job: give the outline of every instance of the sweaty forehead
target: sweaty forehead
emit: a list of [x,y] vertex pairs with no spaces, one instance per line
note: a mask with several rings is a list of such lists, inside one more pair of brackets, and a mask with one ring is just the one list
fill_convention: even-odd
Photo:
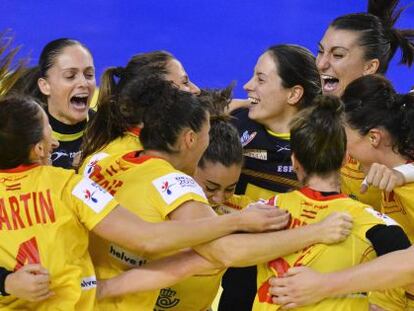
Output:
[[167,69],[168,73],[167,74],[167,78],[172,76],[177,77],[182,77],[187,75],[182,65],[179,61],[175,59],[171,59],[167,64]]

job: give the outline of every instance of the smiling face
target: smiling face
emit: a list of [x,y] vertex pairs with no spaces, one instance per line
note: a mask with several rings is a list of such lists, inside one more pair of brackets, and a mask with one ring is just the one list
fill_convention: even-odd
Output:
[[321,77],[323,93],[332,95],[341,96],[349,83],[362,76],[368,74],[373,74],[376,70],[372,60],[368,61],[364,59],[364,49],[358,43],[358,33],[353,31],[343,30],[329,27],[319,44],[316,64]]
[[47,72],[45,77],[39,79],[38,84],[41,92],[47,96],[48,111],[56,119],[66,124],[76,124],[86,119],[88,113],[90,102],[93,96],[96,86],[95,75],[95,70],[92,57],[89,52],[82,46],[76,44],[64,48],[56,57],[53,64]]
[[166,68],[168,72],[165,77],[165,79],[174,83],[180,90],[192,93],[197,95],[201,92],[198,86],[191,82],[188,76],[181,63],[176,59],[171,59],[167,64]]
[[227,167],[220,163],[216,162],[205,161],[204,166],[202,167],[198,166],[194,177],[203,190],[212,207],[222,204],[231,198],[234,193],[238,179],[239,179],[241,171],[241,164],[232,164],[231,166]]
[[267,51],[259,58],[255,68],[253,77],[244,85],[244,88],[248,94],[248,97],[250,102],[249,111],[249,118],[256,121],[261,124],[265,125],[267,128],[271,128],[273,123],[278,119],[285,114],[287,110],[291,108],[288,102],[288,98],[290,89],[283,87],[282,80],[278,74],[277,65],[271,55]]

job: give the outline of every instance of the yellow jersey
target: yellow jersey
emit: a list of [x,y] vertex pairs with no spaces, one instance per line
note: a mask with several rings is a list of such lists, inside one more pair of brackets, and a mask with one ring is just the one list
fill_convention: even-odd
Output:
[[93,167],[99,160],[109,156],[121,156],[127,153],[137,150],[143,149],[142,145],[139,138],[140,128],[132,128],[125,132],[123,136],[119,137],[112,141],[96,153],[89,156],[85,159],[79,169],[79,173],[85,176],[89,176],[93,169]]
[[240,211],[245,208],[250,204],[254,202],[253,201],[249,196],[245,195],[238,195],[234,194],[234,195],[227,200],[227,201],[220,205],[214,206],[213,208],[218,215],[223,215],[228,214],[234,212]]
[[[49,270],[51,278],[50,289],[56,294],[44,301],[30,303],[30,309],[43,310],[92,310],[95,304],[96,284],[95,272],[88,251],[89,236],[88,231],[92,229],[118,204],[111,195],[89,179],[84,179],[73,171],[49,166],[29,165],[31,166],[20,166],[14,169],[0,171],[0,265],[9,270],[16,270],[29,263],[39,263]],[[11,296],[0,298],[0,309],[27,309],[28,302]]]
[[[291,214],[290,228],[318,222],[333,212],[348,212],[352,217],[354,222],[351,234],[345,241],[332,245],[316,244],[295,253],[276,259],[265,264],[258,265],[258,289],[253,307],[254,311],[277,310],[281,307],[270,303],[271,298],[268,293],[269,286],[268,281],[271,276],[281,277],[290,267],[299,266],[308,266],[319,272],[330,272],[340,270],[373,259],[376,255],[371,243],[365,236],[368,230],[378,224],[396,225],[395,221],[364,204],[354,200],[342,194],[324,195],[307,187],[299,190],[279,195],[269,202],[279,207],[288,210]],[[358,294],[352,294],[336,298],[327,298],[318,303],[297,309],[299,310],[368,310],[368,299],[366,295]]]
[[346,161],[345,165],[341,169],[341,192],[346,194],[355,199],[359,201],[367,204],[373,207],[375,210],[380,211],[381,209],[381,189],[374,187],[369,187],[367,191],[363,194],[360,193],[361,184],[365,178],[365,174],[361,170],[360,163],[351,157],[352,156],[347,155]]
[[[210,308],[216,296],[220,286],[221,279],[225,271],[224,270],[219,273],[214,275],[210,275],[194,276],[169,288],[161,289],[154,311],[168,311],[207,310]],[[240,211],[249,205],[252,201],[247,195],[234,195],[221,205],[214,206],[213,208],[218,215],[222,215],[234,212]],[[177,293],[190,293],[187,295],[177,296]]]
[[[414,183],[409,183],[395,189],[391,193],[382,192],[382,198],[381,211],[395,220],[401,225],[412,243],[414,242]],[[401,288],[387,290],[379,292],[375,292],[370,295],[370,302],[379,306],[386,310],[392,311],[405,310],[409,310],[408,306],[413,305],[413,301],[407,298],[405,294],[405,290]]]
[[[136,151],[120,157],[107,157],[100,160],[96,163],[91,174],[90,178],[109,191],[125,207],[145,220],[152,222],[162,222],[168,220],[168,215],[182,204],[189,201],[196,201],[208,204],[201,187],[189,176],[177,170],[168,162],[160,158],[139,155]],[[109,278],[133,267],[142,266],[151,258],[145,258],[134,252],[102,239],[92,234],[90,251],[94,262],[98,278]],[[159,290],[133,294],[117,298],[104,299],[99,303],[99,307],[104,310],[153,310],[159,293]],[[180,290],[174,299],[181,301],[184,294]],[[194,295],[192,290],[190,295]]]

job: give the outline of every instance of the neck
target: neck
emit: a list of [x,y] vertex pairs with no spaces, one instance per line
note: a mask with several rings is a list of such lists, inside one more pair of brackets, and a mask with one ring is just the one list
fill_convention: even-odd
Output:
[[383,164],[389,168],[391,168],[407,163],[408,159],[397,152],[395,152],[391,149],[389,149],[379,154],[379,163]]
[[158,157],[163,159],[170,163],[174,168],[183,172],[187,174],[189,173],[185,166],[183,164],[182,158],[179,153],[168,153],[163,151],[151,150],[145,150],[141,153],[144,154],[144,155]]
[[297,112],[297,109],[292,107],[292,109],[286,109],[286,111],[280,115],[274,117],[268,120],[264,120],[264,122],[261,122],[267,129],[273,132],[278,133],[289,133],[290,129],[289,124],[293,117]]
[[314,190],[321,192],[340,192],[340,181],[339,174],[338,172],[334,172],[323,176],[313,175],[309,176],[305,182],[306,185]]

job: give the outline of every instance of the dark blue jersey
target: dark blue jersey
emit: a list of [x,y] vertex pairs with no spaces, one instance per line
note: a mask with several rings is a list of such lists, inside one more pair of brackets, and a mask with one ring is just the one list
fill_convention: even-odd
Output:
[[245,194],[248,183],[274,192],[285,192],[298,186],[296,176],[293,170],[290,156],[291,154],[289,136],[285,134],[275,134],[268,130],[262,125],[249,119],[248,114],[248,109],[239,109],[234,112],[234,124],[238,129],[244,152],[245,162],[239,182],[237,186],[236,193],[241,194]]
[[[52,133],[53,137],[59,141],[59,147],[53,150],[51,158],[53,166],[65,168],[69,169],[73,168],[73,161],[75,157],[79,155],[83,135],[87,122],[87,120],[78,123],[73,125],[64,124],[48,114],[49,122],[51,126],[53,132]],[[94,114],[94,110],[89,110],[89,118]]]

